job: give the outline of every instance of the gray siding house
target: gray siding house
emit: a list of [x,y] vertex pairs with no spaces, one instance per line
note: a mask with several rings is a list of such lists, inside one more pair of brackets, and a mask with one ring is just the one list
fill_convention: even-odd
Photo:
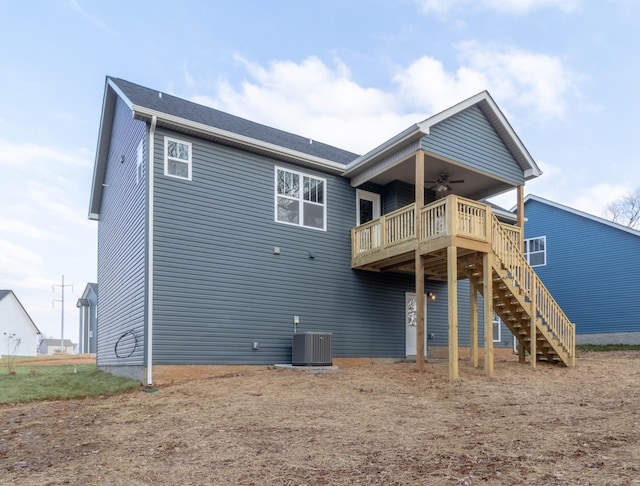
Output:
[[97,296],[98,288],[96,283],[88,283],[85,288],[82,295],[78,300],[76,305],[79,310],[79,332],[78,353],[81,354],[89,353],[96,354],[97,330]]
[[[489,205],[475,202],[517,186],[520,206],[524,182],[541,172],[486,91],[409,128],[363,156],[250,121],[119,79],[107,76],[88,217],[98,221],[98,295],[97,362],[101,368],[152,383],[154,366],[173,365],[290,363],[294,318],[299,320],[298,331],[331,332],[334,358],[416,358],[419,364],[441,349],[449,354],[451,379],[457,379],[457,346],[468,346],[477,365],[477,342],[484,339],[485,365],[492,374],[492,347],[511,347],[513,331],[525,348],[541,358],[571,360],[559,350],[537,347],[549,337],[535,326],[526,327],[525,321],[511,322],[508,307],[482,281],[482,255],[491,253],[491,224],[512,228],[495,230],[510,237],[502,246],[515,254],[521,246],[523,218],[494,213]],[[430,235],[424,210],[437,208],[439,232]],[[501,263],[496,275],[514,280],[517,271]],[[458,235],[455,231],[483,226],[482,233]],[[432,296],[435,300],[415,299],[417,293]],[[491,319],[495,308],[505,323]]]

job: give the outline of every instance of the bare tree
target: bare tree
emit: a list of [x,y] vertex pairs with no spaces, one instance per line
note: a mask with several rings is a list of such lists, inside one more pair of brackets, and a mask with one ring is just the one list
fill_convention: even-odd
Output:
[[636,188],[636,189],[621,197],[608,205],[606,210],[608,218],[613,222],[635,229],[640,229],[640,188]]
[[17,349],[20,345],[23,339],[16,337],[16,333],[8,333],[4,332],[4,337],[7,350],[7,359],[8,375],[15,375],[14,360],[15,362],[15,353]]

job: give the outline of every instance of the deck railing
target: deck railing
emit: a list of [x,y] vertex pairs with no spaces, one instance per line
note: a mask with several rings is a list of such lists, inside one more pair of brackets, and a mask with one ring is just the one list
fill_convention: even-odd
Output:
[[492,220],[492,248],[494,254],[502,265],[511,275],[515,283],[529,299],[535,303],[536,308],[532,317],[532,323],[539,314],[548,329],[562,344],[573,362],[575,358],[575,326],[564,313],[524,256],[520,248],[519,240],[514,241],[512,233],[505,229],[503,225],[493,215]]
[[415,203],[390,213],[381,218],[382,222],[383,236],[382,240],[384,248],[415,238]]
[[515,226],[511,224],[501,223],[502,227],[513,242],[520,246],[521,238],[521,230],[519,226]]
[[[420,243],[444,236],[459,235],[483,241],[489,241],[488,227],[489,229],[488,217],[491,213],[487,206],[481,203],[456,196],[450,196],[425,206],[420,210],[421,226]],[[416,204],[411,204],[374,220],[352,229],[352,256],[357,257],[367,255],[403,242],[409,241],[416,238],[415,223],[415,216]]]

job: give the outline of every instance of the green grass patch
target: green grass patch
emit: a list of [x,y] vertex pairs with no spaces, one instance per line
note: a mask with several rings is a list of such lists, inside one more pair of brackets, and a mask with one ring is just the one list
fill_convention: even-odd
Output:
[[0,403],[12,403],[61,399],[70,399],[120,394],[139,387],[139,382],[131,379],[115,376],[98,369],[95,364],[25,365],[21,365],[17,361],[14,367],[15,375],[10,375],[7,367],[0,368]]
[[620,344],[605,344],[601,345],[587,344],[576,345],[576,350],[581,351],[607,352],[612,351],[640,351],[640,345]]

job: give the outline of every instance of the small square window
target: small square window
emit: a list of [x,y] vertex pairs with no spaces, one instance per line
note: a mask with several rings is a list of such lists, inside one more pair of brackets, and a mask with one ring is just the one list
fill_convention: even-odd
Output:
[[192,180],[192,143],[165,137],[164,165],[165,169],[164,171],[165,175],[177,178],[188,180]]

